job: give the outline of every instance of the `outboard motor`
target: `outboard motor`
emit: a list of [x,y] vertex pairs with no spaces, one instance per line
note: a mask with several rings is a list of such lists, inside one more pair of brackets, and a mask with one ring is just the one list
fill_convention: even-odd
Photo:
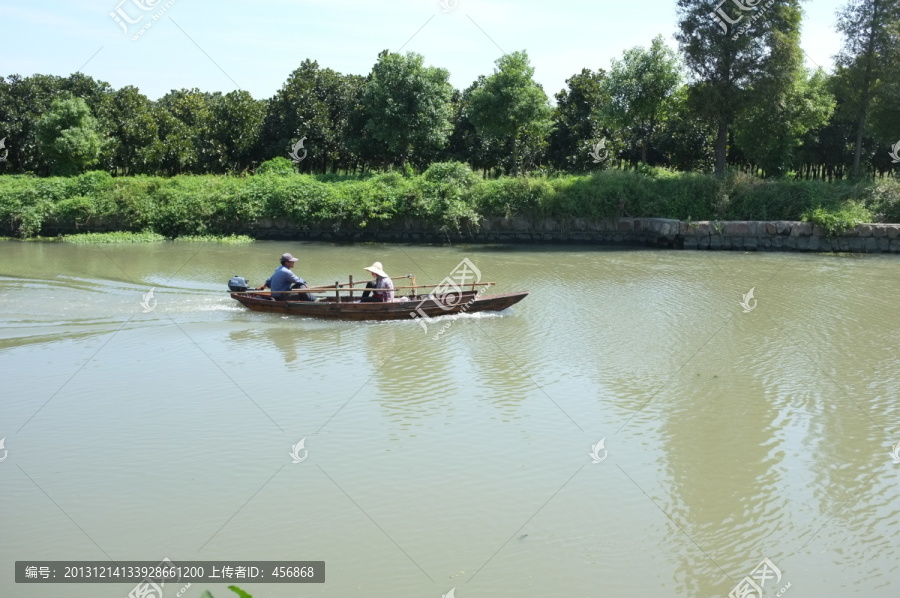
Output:
[[246,292],[249,287],[249,281],[245,278],[236,275],[230,279],[228,283],[228,287],[231,292]]

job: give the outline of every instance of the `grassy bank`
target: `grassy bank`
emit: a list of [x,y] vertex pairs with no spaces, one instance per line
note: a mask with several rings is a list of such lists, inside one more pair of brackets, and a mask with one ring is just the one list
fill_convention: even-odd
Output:
[[84,233],[64,235],[53,237],[34,236],[30,237],[0,237],[0,241],[17,241],[60,242],[82,245],[115,244],[153,243],[164,242],[194,242],[232,244],[245,244],[254,242],[254,238],[244,235],[200,235],[182,236],[175,239],[168,239],[164,236],[154,232],[137,232],[117,231],[119,232],[95,233]]
[[460,163],[435,164],[419,177],[388,173],[364,177],[314,176],[269,172],[241,178],[224,176],[134,177],[113,178],[104,172],[91,172],[75,177],[0,176],[0,217],[4,230],[0,234],[33,237],[47,230],[74,229],[80,232],[125,231],[173,238],[244,233],[259,219],[283,220],[300,225],[332,224],[361,229],[376,223],[414,218],[441,230],[454,230],[483,216],[512,216],[601,219],[620,215],[675,218],[682,220],[810,220],[838,228],[852,221],[900,222],[900,183],[892,180],[854,184],[785,180],[762,180],[737,173],[722,179],[700,174],[673,173],[662,169],[646,169],[639,172],[607,170],[586,177],[481,179]]

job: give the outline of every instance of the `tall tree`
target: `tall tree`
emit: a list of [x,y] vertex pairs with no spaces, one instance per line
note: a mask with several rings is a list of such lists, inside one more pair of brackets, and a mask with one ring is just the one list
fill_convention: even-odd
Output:
[[856,109],[856,132],[852,174],[855,178],[860,176],[862,147],[872,101],[873,89],[884,74],[898,43],[896,26],[900,18],[900,0],[851,0],[839,14],[837,29],[845,35],[843,47],[837,58],[838,65],[847,68],[853,80],[853,87],[858,93],[855,99]]
[[738,118],[735,128],[735,139],[749,161],[761,167],[767,176],[781,176],[793,165],[796,151],[800,146],[807,132],[825,125],[834,111],[835,101],[827,86],[827,77],[820,68],[809,76],[803,69],[797,69],[792,86],[786,89],[777,89],[770,91],[768,86],[764,85],[756,92],[760,95],[759,101],[753,102]]
[[317,61],[306,59],[292,72],[282,87],[269,102],[264,127],[264,142],[267,157],[285,156],[297,142],[304,138],[304,149],[308,149],[308,156],[300,165],[302,170],[326,172],[329,162],[333,167],[349,159],[349,152],[344,142],[350,115],[356,102],[352,82],[360,78],[343,75],[330,69],[321,69]]
[[189,126],[177,118],[163,106],[155,105],[153,109],[153,116],[158,128],[158,136],[147,151],[148,170],[170,176],[199,171],[194,141],[194,134]]
[[401,166],[405,166],[410,154],[417,154],[444,147],[451,131],[450,121],[452,88],[448,81],[449,73],[445,69],[425,66],[423,56],[413,53],[402,54],[382,52],[363,91],[362,104],[367,116],[366,128],[376,140],[384,144],[384,148],[393,160],[399,160]]
[[39,149],[35,131],[37,121],[48,112],[54,99],[59,97],[63,90],[61,77],[39,74],[24,78],[14,73],[5,82],[4,102],[0,107],[0,119],[4,123],[2,136],[6,138],[6,146],[9,150],[7,161],[16,172],[32,172],[43,175],[50,174],[50,161]]
[[606,88],[610,99],[609,103],[600,108],[609,115],[609,120],[618,128],[631,130],[634,137],[640,141],[641,161],[646,163],[651,139],[658,126],[672,106],[673,97],[681,82],[680,63],[675,53],[666,46],[661,35],[653,39],[649,50],[637,47],[625,51],[622,60],[613,60],[609,75],[606,82]]
[[109,114],[109,137],[103,166],[111,172],[129,175],[149,172],[148,157],[147,153],[158,136],[158,125],[154,116],[152,104],[136,87],[126,86],[112,93]]
[[688,100],[689,90],[688,85],[682,85],[672,98],[671,111],[664,123],[658,137],[659,151],[668,166],[684,171],[712,171],[715,162],[714,153],[716,134],[716,127],[707,119],[693,110]]
[[255,100],[247,91],[237,90],[221,96],[216,96],[212,99],[209,113],[210,119],[207,127],[211,149],[210,161],[213,172],[239,172],[249,169],[254,158],[259,160],[259,143],[265,111],[265,102]]
[[171,174],[186,172],[197,174],[211,171],[215,162],[209,128],[211,120],[211,107],[215,96],[195,88],[170,91],[157,102],[156,106],[167,114],[171,119],[161,115],[158,116],[160,139],[163,146],[158,153],[164,156],[165,169]]
[[554,114],[555,127],[550,136],[548,154],[553,165],[560,170],[577,171],[584,171],[593,165],[588,149],[604,135],[598,115],[601,108],[610,102],[605,83],[606,73],[601,69],[595,72],[586,68],[566,80],[567,88],[562,90],[555,95],[556,107]]
[[55,99],[48,112],[36,124],[36,136],[41,153],[49,159],[52,174],[65,176],[77,174],[97,163],[101,147],[101,140],[98,130],[98,124],[86,102],[82,98]]
[[709,14],[709,3],[705,0],[677,0],[679,19],[679,30],[676,35],[687,66],[695,81],[690,90],[693,108],[714,122],[717,128],[715,152],[715,172],[721,176],[725,170],[730,126],[749,100],[747,92],[766,76],[790,80],[785,76],[776,72],[798,49],[801,13],[800,0],[786,0],[770,5],[748,7],[737,0],[727,4],[727,12],[722,1],[713,15]]
[[473,170],[480,170],[485,174],[503,162],[505,157],[502,152],[503,148],[495,141],[480,134],[472,122],[470,117],[471,95],[475,90],[484,85],[485,76],[481,75],[468,87],[462,91],[455,91],[453,97],[453,115],[452,119],[453,129],[448,145],[443,155],[443,160],[452,161],[467,162]]
[[485,80],[484,85],[474,90],[471,96],[469,117],[480,133],[487,136],[509,141],[512,146],[513,174],[518,176],[520,147],[526,139],[539,142],[548,136],[552,126],[551,117],[552,113],[547,96],[542,87],[533,80],[534,68],[530,65],[527,53],[522,51],[504,55],[497,60],[494,73]]

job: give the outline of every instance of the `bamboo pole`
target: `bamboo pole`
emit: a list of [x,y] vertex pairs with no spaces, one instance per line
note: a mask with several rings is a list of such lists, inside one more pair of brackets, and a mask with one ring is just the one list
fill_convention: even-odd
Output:
[[[271,294],[286,293],[296,293],[300,292],[311,293],[319,293],[331,291],[340,292],[353,292],[350,288],[344,289],[345,285],[338,285],[338,289],[334,286],[321,287],[317,287],[284,291],[263,291],[249,290],[244,292],[265,295]],[[406,286],[394,287],[394,290],[414,289],[425,288],[435,288],[441,286],[441,284],[436,284],[432,285],[426,285]],[[485,283],[470,283],[473,291],[475,286],[494,286],[498,283],[492,282]],[[467,293],[472,291],[463,291]]]
[[[394,277],[390,277],[391,280],[406,279],[413,279],[415,278],[411,273],[406,275]],[[353,282],[351,274],[350,279],[351,281],[349,285],[340,285],[343,286],[352,286],[356,284],[365,284],[369,281],[359,281]]]

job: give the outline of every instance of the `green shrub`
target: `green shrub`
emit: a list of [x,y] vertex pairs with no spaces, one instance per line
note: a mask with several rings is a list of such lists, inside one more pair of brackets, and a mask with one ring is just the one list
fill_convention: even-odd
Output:
[[582,176],[478,178],[465,163],[434,163],[422,175],[409,177],[395,171],[358,177],[325,177],[291,173],[275,174],[275,166],[266,174],[248,177],[212,176],[179,176],[170,178],[143,176],[113,178],[103,172],[90,172],[74,178],[40,178],[24,175],[0,176],[0,234],[30,237],[58,229],[148,231],[170,238],[221,236],[243,231],[261,219],[281,220],[295,226],[329,226],[355,229],[414,218],[438,230],[455,231],[484,217],[568,218],[665,217],[686,220],[716,220],[807,219],[833,230],[860,219],[900,223],[900,183],[893,179],[864,183],[807,181],[784,178],[764,180],[734,171],[722,180],[713,176],[645,167],[642,172],[605,170]]
[[871,191],[871,196],[867,206],[875,215],[876,221],[896,223],[900,222],[900,179],[887,179],[876,184]]
[[858,225],[873,220],[871,213],[862,202],[849,201],[837,209],[832,209],[817,207],[808,211],[803,214],[802,221],[811,222],[823,228],[828,236],[835,236],[854,228]]
[[283,176],[294,174],[297,172],[293,161],[281,156],[263,162],[256,170],[254,174],[261,175],[271,174]]

